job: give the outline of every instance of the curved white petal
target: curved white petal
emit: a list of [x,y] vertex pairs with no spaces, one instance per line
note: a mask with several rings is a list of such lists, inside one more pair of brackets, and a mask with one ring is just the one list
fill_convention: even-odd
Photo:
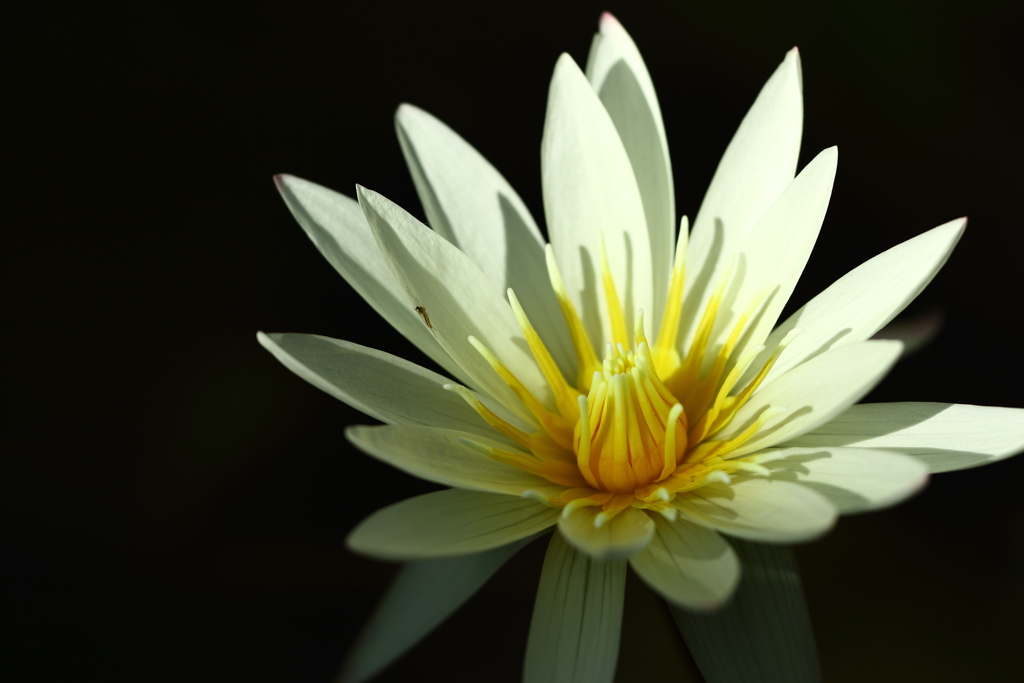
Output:
[[531,621],[524,666],[523,683],[611,683],[614,677],[618,653],[627,563],[623,560],[607,562],[596,560],[576,550],[556,532],[552,538],[545,557]]
[[408,304],[405,293],[385,261],[361,209],[355,200],[308,181],[290,175],[279,175],[274,177],[278,189],[294,217],[327,260],[357,292],[388,322],[440,366],[465,383],[476,386],[469,377],[431,335]]
[[449,489],[407,499],[379,510],[358,524],[347,537],[346,543],[352,550],[383,559],[396,560],[417,560],[482,552],[517,541],[540,532],[557,523],[560,511],[530,499],[486,492]]
[[490,280],[499,293],[512,287],[524,309],[563,372],[570,377],[576,376],[576,361],[570,337],[548,278],[541,235],[528,209],[508,182],[479,152],[445,124],[428,113],[404,103],[396,111],[395,124],[401,146],[431,227],[465,253]]
[[316,387],[374,418],[389,424],[431,426],[472,433],[500,441],[508,441],[482,419],[460,396],[443,388],[449,379],[415,364],[384,352],[345,341],[315,335],[276,333],[267,335],[261,332],[258,336],[259,342],[290,370]]
[[599,527],[595,526],[595,519],[601,512],[601,507],[581,507],[559,521],[559,529],[569,542],[579,550],[593,557],[603,560],[627,558],[644,548],[653,536],[655,528],[650,515],[630,506]]
[[767,287],[775,288],[748,323],[733,352],[733,358],[741,357],[745,349],[761,344],[771,331],[795,287],[812,251],[826,213],[836,172],[837,149],[833,147],[820,152],[786,188],[755,225],[741,245],[733,276],[718,313],[710,344],[713,352],[706,357],[709,364],[714,361],[715,353],[731,332],[738,318],[756,296]]
[[671,503],[688,520],[717,530],[723,533],[754,541],[776,543],[791,543],[811,540],[822,535],[834,525],[837,514],[835,507],[823,496],[807,487],[790,482],[756,478],[735,478],[732,484],[713,483],[677,496]]
[[413,562],[403,567],[361,633],[342,670],[340,683],[365,683],[414,646],[470,598],[504,563],[531,539],[526,539],[488,551],[471,555]]
[[771,370],[766,382],[782,374],[791,368],[830,349],[869,338],[890,321],[925,288],[946,261],[964,230],[966,219],[961,218],[942,225],[898,245],[869,260],[842,277],[791,316],[768,336],[763,353],[752,363],[745,379],[751,378],[790,330],[799,327],[805,330],[793,340]]
[[827,422],[868,393],[884,376],[899,357],[902,345],[899,341],[874,340],[860,342],[831,350],[798,366],[758,389],[725,429],[713,436],[715,440],[732,438],[754,422],[767,407],[784,408],[786,413],[772,418],[748,441],[727,456],[736,457],[788,441]]
[[876,449],[832,447],[825,448],[789,447],[766,452],[777,458],[763,464],[771,470],[771,479],[794,481],[811,488],[827,498],[843,514],[879,509],[899,503],[919,491],[927,482],[930,473],[926,464],[912,457],[896,452]]
[[723,604],[732,594],[740,580],[740,564],[731,546],[716,532],[681,519],[671,523],[659,515],[654,517],[656,532],[650,543],[630,559],[630,565],[647,584],[671,603],[690,609],[702,610],[713,609]]
[[377,427],[351,426],[344,431],[349,441],[368,454],[410,474],[437,483],[458,488],[519,496],[526,491],[534,490],[550,497],[557,497],[566,488],[512,466],[500,463],[460,442],[461,438],[470,439],[486,446],[508,450],[508,445],[472,434],[426,427],[386,426]]
[[789,546],[754,543],[733,539],[731,543],[743,567],[743,577],[733,598],[720,610],[708,613],[685,610],[669,604],[669,608],[705,680],[714,683],[822,683],[810,617],[801,587],[799,572],[794,551]]
[[653,298],[650,244],[642,200],[629,159],[613,123],[587,79],[568,54],[562,54],[556,65],[550,86],[542,146],[542,188],[550,240],[569,296],[575,305],[598,353],[611,338],[598,255],[599,235],[604,236],[610,269],[625,313],[626,329],[632,333],[636,310],[652,311]]
[[361,206],[390,267],[407,294],[411,306],[418,311],[424,325],[476,383],[516,414],[531,423],[536,422],[532,415],[469,341],[470,335],[479,340],[544,404],[553,407],[551,391],[535,361],[508,302],[473,262],[453,245],[396,205],[377,193],[358,186],[357,192]]
[[852,446],[864,448],[881,448],[911,455],[925,462],[933,473],[970,468],[994,462],[1024,451],[1024,409],[940,403],[907,402],[903,403],[878,403],[854,405],[828,423],[789,441],[786,445],[815,447]]
[[665,303],[672,261],[675,214],[673,177],[664,126],[654,86],[645,64],[633,40],[614,16],[606,12],[601,16],[599,32],[594,36],[586,68],[586,74],[614,124],[630,160],[642,200],[647,223],[652,261],[653,309],[645,314],[645,322],[650,325],[650,333],[657,334]]
[[795,177],[803,118],[802,79],[799,55],[795,47],[771,76],[743,120],[720,161],[693,225],[688,252],[686,301],[681,321],[680,339],[688,344],[695,330],[699,317],[716,285],[728,258],[739,249],[756,223]]

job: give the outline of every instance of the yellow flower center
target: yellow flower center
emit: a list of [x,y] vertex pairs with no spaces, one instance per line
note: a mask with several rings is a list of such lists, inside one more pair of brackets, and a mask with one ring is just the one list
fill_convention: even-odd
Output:
[[490,425],[522,447],[520,452],[489,447],[469,440],[463,442],[497,460],[530,471],[566,488],[558,497],[535,496],[568,512],[589,504],[603,507],[595,522],[600,525],[628,506],[650,509],[674,518],[675,510],[667,505],[677,494],[717,481],[728,483],[732,472],[767,473],[756,457],[728,458],[729,454],[751,438],[779,409],[766,408],[746,429],[728,439],[714,438],[724,429],[762,381],[796,330],[784,339],[750,382],[736,393],[739,378],[764,347],[756,347],[733,359],[734,352],[745,326],[772,288],[759,293],[744,311],[712,359],[708,354],[715,322],[733,267],[728,268],[709,300],[685,358],[676,349],[685,278],[685,223],[681,230],[664,316],[657,340],[650,346],[643,330],[643,311],[639,311],[632,340],[628,340],[623,313],[601,240],[600,251],[603,285],[612,337],[601,362],[566,291],[549,245],[546,255],[550,279],[571,336],[580,369],[571,383],[560,371],[511,290],[509,300],[533,354],[554,396],[555,411],[546,407],[488,349],[472,337],[471,342],[535,417],[541,429],[532,432],[516,427],[487,408],[468,389],[454,384],[445,387],[460,393]]

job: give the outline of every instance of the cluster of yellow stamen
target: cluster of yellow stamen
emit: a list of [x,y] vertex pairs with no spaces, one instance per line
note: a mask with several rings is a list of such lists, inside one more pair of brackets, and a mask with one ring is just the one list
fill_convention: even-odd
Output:
[[715,439],[758,387],[795,331],[779,345],[749,383],[736,392],[738,382],[763,347],[751,348],[734,361],[733,354],[750,319],[772,292],[770,287],[757,295],[739,317],[714,358],[706,358],[719,309],[733,272],[731,264],[710,298],[684,357],[676,349],[684,291],[687,224],[683,219],[662,325],[653,348],[643,330],[643,311],[639,311],[630,348],[623,311],[607,261],[603,239],[599,242],[602,279],[612,341],[606,345],[604,359],[600,363],[577,311],[566,292],[550,245],[545,252],[550,280],[570,333],[580,369],[572,384],[563,376],[511,290],[508,298],[532,352],[554,396],[555,410],[549,410],[484,346],[473,337],[469,340],[535,417],[542,430],[528,433],[496,415],[463,386],[451,385],[491,426],[521,447],[521,451],[498,449],[467,440],[466,444],[499,461],[536,474],[567,488],[555,498],[540,496],[547,504],[564,508],[565,515],[582,506],[601,506],[594,523],[600,525],[628,506],[647,508],[674,519],[676,511],[669,505],[676,495],[715,482],[730,483],[733,472],[768,473],[756,457],[730,458],[729,454],[752,437],[782,409],[769,407],[741,432],[728,439]]

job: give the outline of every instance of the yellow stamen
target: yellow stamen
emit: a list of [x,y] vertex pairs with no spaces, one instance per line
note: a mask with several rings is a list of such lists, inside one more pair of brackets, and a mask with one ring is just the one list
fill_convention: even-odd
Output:
[[571,447],[572,424],[562,416],[553,413],[543,406],[540,402],[493,354],[489,349],[473,336],[469,336],[468,340],[491,366],[494,370],[537,419],[545,430],[557,443],[567,448]]
[[578,360],[578,372],[576,384],[577,388],[583,391],[589,390],[589,383],[592,373],[600,367],[593,347],[583,324],[572,302],[567,294],[555,259],[553,250],[549,243],[545,251],[546,260],[550,281],[569,331]]
[[587,484],[573,463],[553,460],[548,460],[526,453],[508,451],[484,445],[471,439],[459,438],[460,443],[497,461],[540,476],[554,483],[569,487],[581,487]]
[[554,394],[557,407],[562,415],[572,421],[578,419],[577,408],[577,398],[581,393],[568,384],[538,334],[530,323],[513,290],[510,287],[507,291],[510,303],[528,344],[543,374]]
[[623,309],[617,293],[614,280],[609,266],[603,233],[599,233],[599,250],[602,278],[613,342],[619,344],[628,344],[628,339]]
[[655,366],[661,376],[670,376],[679,365],[680,359],[676,344],[683,303],[685,284],[685,268],[689,226],[687,217],[683,215],[680,225],[668,295],[659,333],[654,348],[654,358]]

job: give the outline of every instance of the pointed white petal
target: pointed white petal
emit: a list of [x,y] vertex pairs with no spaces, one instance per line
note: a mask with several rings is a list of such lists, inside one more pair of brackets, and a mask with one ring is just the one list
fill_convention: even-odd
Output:
[[627,330],[632,331],[636,310],[652,311],[653,296],[650,244],[642,201],[629,159],[613,123],[587,79],[569,56],[564,53],[557,62],[550,86],[542,147],[542,186],[549,236],[569,296],[575,305],[598,352],[611,337],[601,280],[601,271],[598,256],[599,233],[604,235],[610,268],[625,313]]
[[601,507],[582,507],[559,520],[559,529],[569,542],[579,550],[595,558],[604,560],[627,558],[644,548],[653,536],[655,529],[654,523],[649,515],[636,508],[627,508],[599,527],[595,527],[595,519],[601,512]]
[[671,603],[691,609],[713,609],[719,607],[731,596],[740,579],[740,564],[730,545],[716,532],[681,519],[671,523],[659,515],[654,517],[656,532],[650,543],[642,551],[630,558],[630,565],[645,582]]
[[[811,253],[826,213],[836,172],[837,149],[833,147],[823,151],[802,170],[756,224],[741,245],[735,272],[718,314],[711,342],[712,352],[716,351],[730,334],[739,316],[765,287],[771,286],[775,288],[748,324],[733,352],[733,358],[741,357],[745,349],[761,344],[773,328],[791,295]],[[713,353],[708,356],[709,363],[715,359]]]
[[919,460],[896,452],[876,449],[832,447],[824,448],[788,447],[774,451],[765,451],[779,458],[763,464],[772,471],[771,479],[793,481],[811,488],[827,498],[843,514],[879,509],[899,503],[919,491],[928,482],[929,468]]
[[953,404],[908,402],[904,403],[879,403],[854,405],[826,424],[790,441],[787,445],[816,447],[827,446],[851,446],[892,450],[911,455],[924,461],[933,473],[970,468],[994,462],[1024,451],[1024,409]]
[[752,423],[768,406],[785,408],[786,413],[770,419],[750,440],[729,453],[729,457],[736,457],[788,441],[827,422],[868,393],[884,376],[899,357],[902,345],[899,341],[875,340],[855,343],[831,350],[792,369],[768,384],[762,385],[739,411],[727,427],[713,436],[714,440],[734,437]]
[[653,310],[645,312],[645,320],[650,326],[650,333],[657,334],[664,307],[672,261],[675,214],[673,178],[665,130],[654,86],[641,55],[632,39],[615,17],[606,12],[601,17],[599,33],[594,36],[585,73],[615,125],[630,160],[641,196],[647,223],[651,248],[653,288]]
[[351,286],[390,324],[438,364],[463,382],[474,386],[468,376],[430,334],[407,301],[407,297],[385,261],[361,209],[355,200],[305,180],[287,175],[275,176],[277,187],[294,217],[323,255]]
[[611,683],[614,677],[618,653],[626,573],[626,560],[606,562],[596,560],[574,549],[556,532],[552,538],[545,557],[531,622],[524,666],[523,683]]
[[827,532],[835,523],[837,512],[834,506],[823,496],[807,487],[795,483],[758,478],[743,478],[735,477],[732,484],[713,483],[678,496],[671,502],[688,520],[737,537],[760,542],[789,543],[812,540]]
[[692,612],[669,604],[670,610],[705,680],[716,683],[820,683],[821,679],[811,624],[801,586],[798,566],[792,549],[786,546],[771,545],[731,540],[743,567],[743,577],[735,596],[720,610],[708,613]]
[[396,111],[395,124],[401,146],[431,227],[466,254],[490,280],[499,293],[511,287],[560,367],[570,378],[576,375],[576,362],[570,337],[548,279],[541,235],[528,209],[508,182],[480,153],[446,125],[428,113],[404,103]]
[[357,187],[360,203],[389,265],[425,324],[445,349],[478,385],[523,419],[533,422],[534,418],[471,343],[468,337],[473,336],[481,342],[544,404],[553,407],[551,392],[534,359],[508,302],[480,270],[461,251],[386,198],[365,188]]
[[470,439],[486,446],[509,450],[507,445],[472,434],[426,427],[385,426],[380,427],[354,426],[346,429],[345,434],[349,441],[368,454],[410,474],[436,483],[459,488],[519,496],[525,491],[534,490],[554,498],[566,488],[512,466],[501,463],[461,443],[460,438]]
[[289,369],[318,388],[372,417],[389,424],[431,426],[472,433],[500,441],[507,440],[488,424],[458,395],[443,388],[449,379],[415,364],[387,353],[348,342],[315,335],[278,333],[270,334],[258,333],[258,341]]
[[560,511],[531,499],[485,492],[450,489],[410,498],[379,510],[361,522],[351,531],[346,540],[348,547],[357,552],[388,560],[416,560],[483,552],[536,534],[557,523]]
[[799,150],[803,115],[801,66],[798,52],[794,47],[767,82],[743,120],[721,160],[695,220],[689,244],[687,272],[687,300],[681,322],[680,339],[688,344],[700,316],[730,255],[738,251],[753,227],[794,178]]
[[797,327],[803,328],[803,332],[790,343],[770,372],[766,381],[829,349],[870,338],[909,304],[928,284],[945,262],[965,229],[966,219],[961,218],[933,229],[886,251],[846,274],[791,316],[771,333],[765,343],[766,349],[751,365],[746,378],[750,379],[788,332]]
[[530,540],[525,539],[486,552],[463,556],[409,563],[400,570],[393,583],[367,623],[343,668],[340,683],[365,683],[414,646],[463,604],[513,555]]

